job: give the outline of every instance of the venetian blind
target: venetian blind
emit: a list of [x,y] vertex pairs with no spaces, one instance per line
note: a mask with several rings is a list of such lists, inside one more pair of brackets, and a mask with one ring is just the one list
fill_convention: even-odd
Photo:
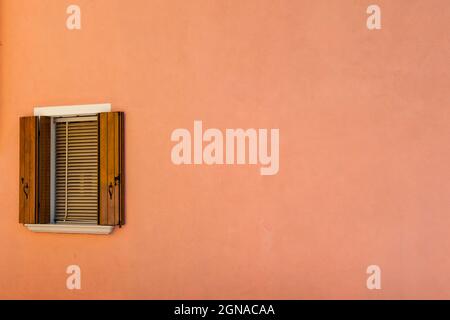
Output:
[[55,129],[55,223],[66,224],[98,224],[98,168],[99,164],[98,157],[99,150],[98,137],[98,121],[97,117],[77,117],[75,118],[60,118],[56,120]]

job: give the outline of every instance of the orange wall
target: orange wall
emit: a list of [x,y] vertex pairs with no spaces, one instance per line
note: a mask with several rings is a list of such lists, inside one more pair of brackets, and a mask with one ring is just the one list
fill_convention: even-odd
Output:
[[[280,1],[252,0],[241,1],[93,0],[0,0],[1,41],[0,168],[0,298],[446,298],[450,298],[450,93],[450,5],[448,0],[357,1],[353,0]],[[18,223],[19,116],[32,115],[34,106],[82,104],[112,102],[113,109],[126,112],[126,203],[127,225],[110,236],[33,234]],[[256,166],[174,166],[170,159],[172,130],[192,126],[194,120],[201,120],[207,128],[280,128],[280,172],[274,176],[261,176]],[[82,8],[82,31],[68,31],[65,26],[67,5],[75,3]],[[65,268],[72,263],[82,268],[82,291],[67,291]],[[366,7],[374,2],[382,9],[382,31],[369,31],[366,27]],[[373,263],[382,268],[382,291],[369,291],[366,287],[366,268]]]

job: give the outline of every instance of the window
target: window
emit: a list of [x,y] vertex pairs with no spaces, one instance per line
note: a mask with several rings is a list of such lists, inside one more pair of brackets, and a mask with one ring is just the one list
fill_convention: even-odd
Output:
[[71,114],[67,112],[62,115],[50,116],[44,115],[20,118],[20,145],[19,222],[43,230],[43,226],[76,226],[78,231],[81,226],[121,226],[125,223],[124,216],[124,114],[120,112],[102,112],[91,114]]
[[55,169],[55,223],[98,224],[98,152],[99,148],[98,139],[98,123],[97,116],[92,117],[60,118],[54,119],[55,123],[55,145],[54,149]]

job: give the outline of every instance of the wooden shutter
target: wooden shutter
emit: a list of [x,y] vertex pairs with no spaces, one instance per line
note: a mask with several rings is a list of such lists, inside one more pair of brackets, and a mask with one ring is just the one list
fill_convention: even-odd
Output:
[[38,194],[39,192],[38,201],[38,224],[46,224],[50,223],[50,205],[51,167],[51,117],[47,117],[41,116],[39,119],[39,131],[38,135],[39,139],[38,148],[38,165],[39,169],[38,176]]
[[64,224],[98,224],[98,145],[98,118],[95,116],[90,117],[60,118],[56,120],[55,129],[55,223]]
[[112,226],[125,224],[124,213],[124,114],[121,112],[100,113],[99,123],[100,145],[100,163],[99,167],[100,177],[100,190],[99,194],[100,198],[99,225],[108,225]]
[[19,222],[25,224],[45,224],[50,222],[50,131],[51,125],[49,117],[22,117],[20,120],[20,160],[19,193]]

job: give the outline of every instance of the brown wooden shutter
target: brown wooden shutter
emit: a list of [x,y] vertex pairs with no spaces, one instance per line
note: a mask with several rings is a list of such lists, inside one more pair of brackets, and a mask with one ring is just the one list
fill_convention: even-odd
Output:
[[51,165],[51,117],[47,117],[41,116],[39,120],[39,134],[38,132],[39,140],[38,147],[39,153],[38,164],[39,168],[38,177],[39,184],[38,185],[38,223],[41,224],[46,224],[50,223],[50,189],[51,181],[50,183]]
[[50,222],[50,141],[51,123],[49,117],[22,117],[20,120],[20,165],[19,188],[19,222],[25,224],[45,224]]
[[125,225],[124,212],[124,119],[124,114],[121,112],[100,113],[99,122],[100,154],[99,169],[99,186],[100,190],[99,194],[100,198],[99,213],[99,225]]

